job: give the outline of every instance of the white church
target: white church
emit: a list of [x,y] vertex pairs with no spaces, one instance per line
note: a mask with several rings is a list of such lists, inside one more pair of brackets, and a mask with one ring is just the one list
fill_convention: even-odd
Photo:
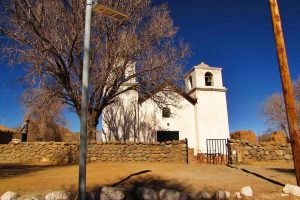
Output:
[[[203,62],[190,70],[184,77],[185,87],[185,91],[177,90],[178,106],[170,106],[161,108],[150,98],[145,98],[141,99],[136,91],[130,91],[120,97],[120,101],[117,105],[113,105],[105,109],[102,116],[103,140],[120,140],[120,137],[127,137],[127,140],[144,141],[155,141],[182,140],[187,138],[189,148],[194,148],[195,154],[200,153],[206,153],[207,149],[206,145],[207,139],[225,139],[229,138],[228,112],[227,111],[226,95],[227,89],[223,86],[222,77],[222,68],[211,67]],[[159,95],[159,90],[158,93],[153,95]]]

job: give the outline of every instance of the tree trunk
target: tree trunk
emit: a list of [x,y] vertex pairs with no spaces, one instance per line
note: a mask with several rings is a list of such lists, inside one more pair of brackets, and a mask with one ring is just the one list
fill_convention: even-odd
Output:
[[99,118],[100,114],[94,112],[92,113],[88,113],[88,120],[87,124],[88,128],[87,133],[87,138],[88,142],[92,142],[97,140],[96,139],[97,126],[99,122]]

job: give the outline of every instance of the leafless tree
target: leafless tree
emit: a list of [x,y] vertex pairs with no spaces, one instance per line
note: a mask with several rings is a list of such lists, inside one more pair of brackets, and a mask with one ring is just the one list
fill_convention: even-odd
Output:
[[300,77],[298,77],[298,78],[294,83],[293,82],[294,88],[295,97],[296,101],[300,102]]
[[[60,127],[66,123],[62,115],[60,115],[62,108],[63,110],[63,106],[61,103],[53,101],[53,99],[48,99],[49,92],[39,89],[34,90],[29,90],[25,91],[21,99],[21,101],[24,106],[26,110],[25,119],[30,119],[31,121],[29,128],[29,141],[62,141],[62,135]],[[36,98],[32,99],[33,95]],[[40,105],[44,102],[43,106]]]
[[[180,76],[184,58],[189,54],[189,48],[185,43],[181,42],[176,43],[174,39],[177,29],[173,24],[167,5],[152,6],[150,0],[102,0],[103,3],[128,14],[130,18],[125,21],[117,21],[101,15],[94,14],[92,22],[92,33],[90,67],[89,101],[88,112],[88,140],[95,140],[97,122],[104,108],[114,102],[119,95],[127,91],[137,89],[142,96],[147,94],[167,79],[172,82],[177,82]],[[1,0],[0,21],[0,32],[14,41],[6,44],[4,51],[14,63],[22,63],[25,67],[27,74],[24,78],[29,84],[29,88],[41,88],[49,92],[49,99],[54,99],[70,106],[80,117],[81,107],[81,94],[83,51],[84,13],[85,4],[83,0]],[[134,79],[138,80],[137,83],[125,88],[119,87],[124,83],[129,82]],[[136,65],[136,70],[128,76],[124,76],[132,64]],[[165,92],[166,97],[169,92]]]
[[[284,100],[282,94],[276,93],[275,93],[265,101],[262,107],[261,111],[262,117],[264,117],[269,126],[269,132],[273,130],[279,130],[283,131],[287,138],[288,137],[289,137],[288,131],[288,127],[286,115],[285,105]],[[299,78],[293,83],[294,87],[294,90],[296,102],[296,108],[298,116],[298,123],[300,126],[300,78]]]

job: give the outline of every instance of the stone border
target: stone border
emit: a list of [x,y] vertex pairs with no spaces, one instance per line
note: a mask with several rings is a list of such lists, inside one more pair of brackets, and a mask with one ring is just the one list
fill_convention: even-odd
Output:
[[[186,140],[181,141],[165,142],[160,143],[158,142],[147,143],[141,142],[133,143],[135,142],[110,142],[106,143],[98,142],[92,142],[88,144],[87,155],[87,162],[101,162],[114,161],[131,162],[129,161],[138,162],[153,162],[176,163],[186,163],[188,157]],[[20,142],[0,145],[0,162],[7,163],[25,163],[32,164],[36,163],[41,164],[54,164],[58,165],[78,163],[79,157],[79,142],[74,142]]]

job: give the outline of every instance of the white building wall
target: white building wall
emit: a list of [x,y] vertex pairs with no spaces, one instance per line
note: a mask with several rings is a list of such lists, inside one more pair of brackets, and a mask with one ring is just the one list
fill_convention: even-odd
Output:
[[[134,105],[136,105],[138,101],[138,95],[137,91],[133,90],[129,90],[131,91],[126,91],[126,92],[119,95],[119,99],[121,99],[123,104],[123,107],[126,109],[130,110],[135,109]],[[101,141],[106,142],[106,137],[105,139],[104,133],[108,134],[110,132],[109,129],[108,125],[105,122],[105,114],[107,111],[107,110],[111,108],[115,110],[115,114],[119,116],[120,116],[122,112],[119,107],[115,108],[117,107],[113,104],[112,104],[104,108],[102,115],[102,131],[101,136],[98,137],[101,138]],[[122,123],[121,118],[115,117],[119,119],[114,122],[121,123]],[[120,135],[122,131],[120,129],[120,133]],[[121,129],[121,127],[119,127],[117,128]],[[128,86],[124,86],[122,87],[126,87]]]
[[[170,118],[162,118],[162,110],[150,99],[148,99],[140,105],[138,105],[139,123],[145,122],[149,123],[147,127],[141,135],[146,135],[151,132],[156,134],[156,131],[179,131],[179,139],[183,139],[187,138],[189,143],[189,147],[195,149],[195,153],[199,152],[206,153],[206,139],[225,139],[229,138],[228,114],[227,110],[226,93],[226,88],[223,86],[221,68],[211,67],[203,63],[202,63],[190,71],[185,77],[186,91],[191,92],[189,95],[197,100],[197,103],[194,105],[178,94],[179,102],[177,107],[170,106],[171,112],[172,113]],[[125,106],[129,106],[133,102],[137,103],[138,97],[138,93],[135,91],[129,91],[119,96],[121,98]],[[213,75],[213,86],[205,86],[205,73],[210,71]],[[108,127],[102,122],[104,131],[108,131]],[[192,86],[190,83],[190,76],[192,80]],[[126,84],[132,84],[134,81]],[[127,86],[125,83],[123,87]]]
[[189,91],[193,88],[194,88],[197,83],[197,78],[195,73],[192,73],[188,75],[185,79],[185,90],[188,91]]
[[196,93],[198,104],[197,108],[199,133],[198,132],[199,149],[202,153],[206,153],[206,139],[225,139],[229,138],[228,114],[227,110],[226,95],[225,91],[205,91],[197,90]]
[[212,87],[210,86],[205,86],[205,73],[209,72],[213,74],[213,87],[214,87],[218,88],[223,87],[222,79],[221,68],[212,68],[206,69],[196,68],[195,70],[196,74],[195,72],[197,78],[196,79],[196,86],[193,87]]
[[[169,118],[163,118],[162,115],[162,110],[159,108],[157,106],[151,99],[146,100],[141,106],[140,108],[140,112],[155,113],[156,115],[156,119],[157,119],[159,123],[159,127],[156,131],[179,131],[179,139],[182,140],[186,138],[188,139],[189,147],[194,148],[195,148],[196,144],[196,139],[195,141],[196,135],[195,125],[194,112],[194,105],[189,102],[181,96],[178,96],[179,100],[178,107],[170,106],[169,107],[171,111],[171,117]],[[148,119],[151,120],[151,118]]]

